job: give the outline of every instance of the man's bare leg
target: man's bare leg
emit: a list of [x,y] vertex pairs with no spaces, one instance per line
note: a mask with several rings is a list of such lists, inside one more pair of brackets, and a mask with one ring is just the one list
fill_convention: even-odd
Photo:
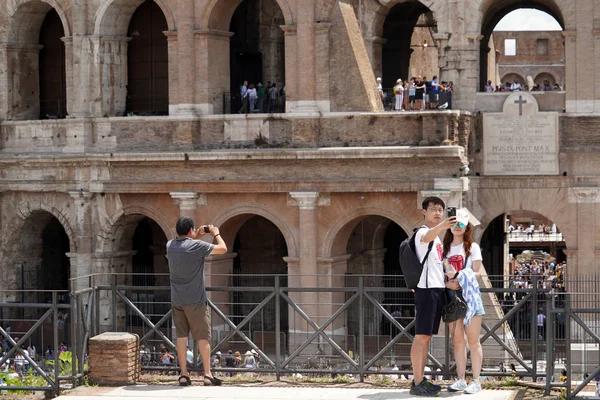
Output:
[[198,341],[199,350],[202,360],[204,368],[204,375],[207,376],[212,377],[211,368],[210,347],[209,340],[202,339]]
[[417,334],[412,345],[410,354],[413,370],[414,382],[415,386],[420,384],[423,380],[425,363],[427,357],[431,336],[419,334]]

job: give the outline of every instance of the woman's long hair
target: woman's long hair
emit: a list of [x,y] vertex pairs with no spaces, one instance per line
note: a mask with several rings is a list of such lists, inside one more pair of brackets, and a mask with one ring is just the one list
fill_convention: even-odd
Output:
[[[466,257],[465,258],[465,263],[471,254],[470,252],[471,246],[473,242],[472,235],[472,224],[468,223],[463,236],[464,243],[463,244],[465,252]],[[454,236],[451,229],[447,229],[447,230],[443,239],[443,257],[446,257],[450,250],[451,244],[454,238]]]

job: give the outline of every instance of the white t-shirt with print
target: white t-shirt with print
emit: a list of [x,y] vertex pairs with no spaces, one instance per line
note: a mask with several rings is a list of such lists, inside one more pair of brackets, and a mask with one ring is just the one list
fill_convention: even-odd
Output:
[[[449,262],[449,264],[453,266],[456,271],[459,271],[465,268],[466,253],[464,249],[464,245],[462,243],[458,245],[451,246],[445,260]],[[474,261],[482,260],[482,256],[480,246],[476,243],[473,242],[471,246],[470,253],[470,257],[466,267],[472,269],[472,265]]]
[[[423,269],[420,280],[417,286],[419,288],[445,288],[443,265],[442,260],[443,250],[442,243],[439,237],[436,236],[433,242],[434,244]],[[415,248],[417,257],[422,261],[428,251],[429,243],[424,243],[421,241],[423,237],[430,229],[426,227],[422,227],[417,231],[415,239]]]

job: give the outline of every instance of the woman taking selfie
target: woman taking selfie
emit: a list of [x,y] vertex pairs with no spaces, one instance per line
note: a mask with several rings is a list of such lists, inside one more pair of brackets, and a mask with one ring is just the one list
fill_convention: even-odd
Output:
[[[469,394],[481,392],[481,384],[479,379],[482,366],[483,355],[480,340],[480,333],[482,320],[485,313],[477,279],[478,279],[482,265],[482,259],[481,250],[478,244],[473,242],[472,236],[473,226],[470,213],[464,208],[456,211],[456,222],[454,226],[447,230],[443,242],[443,251],[445,275],[451,281],[455,279],[460,286],[459,290],[467,305],[466,316],[448,324],[453,340],[456,364],[457,378],[456,382],[447,388],[452,392],[462,391]],[[470,384],[466,384],[466,346],[465,333],[471,353],[473,378]]]

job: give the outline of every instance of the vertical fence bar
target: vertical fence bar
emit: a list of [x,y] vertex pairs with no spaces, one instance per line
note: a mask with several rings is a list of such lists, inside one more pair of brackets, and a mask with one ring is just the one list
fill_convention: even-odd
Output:
[[546,396],[550,395],[552,378],[554,371],[554,367],[555,353],[554,348],[556,329],[555,323],[556,319],[556,316],[554,304],[554,291],[552,290],[546,294],[546,371],[546,377],[545,394]]
[[566,359],[567,375],[566,382],[567,386],[566,391],[566,398],[571,400],[571,374],[572,370],[571,341],[571,294],[566,294],[564,308],[565,306],[565,331],[566,353]]
[[358,277],[359,309],[359,370],[359,374],[360,382],[364,382],[364,378],[365,352],[365,342],[364,327],[364,279],[363,275]]
[[276,380],[280,382],[281,375],[281,371],[280,367],[281,361],[281,341],[280,334],[281,336],[280,327],[280,322],[281,318],[280,311],[280,275],[276,275],[275,278],[275,329],[276,358],[275,360]]
[[60,364],[58,348],[59,348],[58,337],[58,321],[57,292],[53,290],[52,295],[53,324],[53,343],[54,365],[54,375],[55,389],[57,395],[60,391],[59,374]]
[[93,335],[91,336],[97,336],[100,332],[100,289],[94,286],[94,296],[95,300],[93,305],[94,307],[93,311],[94,317],[93,321],[90,326],[93,326]]
[[117,332],[117,287],[116,289],[117,281],[117,276],[116,274],[112,276],[111,290],[112,298],[112,330],[113,332]]
[[78,368],[77,355],[80,353],[79,348],[79,340],[80,340],[77,327],[78,327],[80,318],[80,310],[78,306],[78,300],[80,296],[75,296],[71,294],[71,315],[73,316],[71,319],[71,342],[72,348],[71,361],[72,365],[71,370],[72,383],[73,387],[77,386],[76,376],[78,372]]
[[538,337],[537,326],[538,304],[538,275],[532,275],[532,288],[533,290],[532,305],[531,309],[532,313],[531,324],[530,324],[532,343],[532,381],[535,382],[537,381],[537,371],[538,349]]

